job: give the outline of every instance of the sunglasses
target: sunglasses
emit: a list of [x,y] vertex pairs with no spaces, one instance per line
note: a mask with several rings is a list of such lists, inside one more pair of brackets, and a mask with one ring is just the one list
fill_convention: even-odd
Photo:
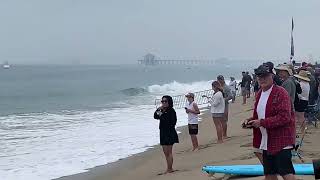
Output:
[[167,103],[169,101],[166,100],[162,100],[161,103]]

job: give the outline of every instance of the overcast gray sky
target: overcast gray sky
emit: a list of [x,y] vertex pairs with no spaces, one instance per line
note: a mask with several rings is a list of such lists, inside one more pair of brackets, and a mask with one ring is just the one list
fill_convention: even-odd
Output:
[[314,59],[320,58],[319,38],[320,26],[320,0],[222,0],[70,0],[0,0],[0,62],[7,60],[12,63],[74,63],[99,64],[136,63],[136,60],[148,52],[151,52],[162,58],[195,58],[212,59],[223,57],[242,59],[267,59],[288,58],[290,51],[290,39],[291,17],[295,18],[295,28],[294,33],[295,39],[296,57],[306,58],[312,55]]

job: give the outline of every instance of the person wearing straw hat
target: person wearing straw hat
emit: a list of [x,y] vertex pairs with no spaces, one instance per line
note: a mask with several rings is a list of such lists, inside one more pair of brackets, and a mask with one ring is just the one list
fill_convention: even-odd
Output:
[[198,131],[198,114],[200,114],[200,111],[197,104],[194,101],[195,96],[194,93],[190,93],[192,92],[188,93],[184,96],[187,98],[187,102],[185,108],[185,110],[188,116],[188,124],[189,134],[191,137],[191,141],[193,146],[193,150],[191,151],[197,151],[198,149],[198,141],[197,137]]
[[307,71],[303,70],[301,70],[300,69],[299,74],[294,75],[298,80],[302,90],[302,94],[298,94],[298,99],[296,99],[294,104],[295,106],[296,115],[296,119],[299,125],[301,126],[300,129],[304,130],[305,128],[305,118],[304,116],[306,108],[307,110],[308,102],[309,98],[310,86],[309,84],[310,80],[308,76]]
[[274,68],[275,69],[277,74],[283,81],[281,85],[284,89],[285,88],[289,95],[293,104],[294,104],[295,97],[296,91],[296,87],[294,79],[292,79],[293,73],[291,69],[290,69],[288,65],[281,64]]

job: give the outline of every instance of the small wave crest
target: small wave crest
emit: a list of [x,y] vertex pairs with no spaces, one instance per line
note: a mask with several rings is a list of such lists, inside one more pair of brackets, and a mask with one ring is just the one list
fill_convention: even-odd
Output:
[[184,94],[188,92],[195,92],[200,91],[207,90],[211,88],[211,81],[201,81],[189,83],[182,83],[175,81],[172,82],[167,84],[159,85],[152,85],[148,87],[148,91],[151,93],[158,94],[166,94],[177,95]]
[[122,93],[129,96],[134,96],[148,93],[148,90],[143,88],[129,88],[121,90],[121,94]]

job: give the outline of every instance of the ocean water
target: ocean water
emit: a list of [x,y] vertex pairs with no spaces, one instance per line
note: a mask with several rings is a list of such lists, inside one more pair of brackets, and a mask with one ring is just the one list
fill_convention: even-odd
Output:
[[[163,66],[147,67],[135,65],[107,66],[15,66],[7,70],[0,69],[0,174],[1,180],[47,180],[86,171],[89,168],[109,163],[143,151],[158,143],[158,121],[153,119],[153,113],[155,109],[154,100],[166,94],[171,95],[179,95],[191,91],[197,91],[210,89],[212,80],[219,74],[240,78],[242,70],[250,70],[255,64],[246,65],[242,64],[214,66]],[[186,115],[182,109],[177,109],[178,121],[178,127],[187,124]]]

